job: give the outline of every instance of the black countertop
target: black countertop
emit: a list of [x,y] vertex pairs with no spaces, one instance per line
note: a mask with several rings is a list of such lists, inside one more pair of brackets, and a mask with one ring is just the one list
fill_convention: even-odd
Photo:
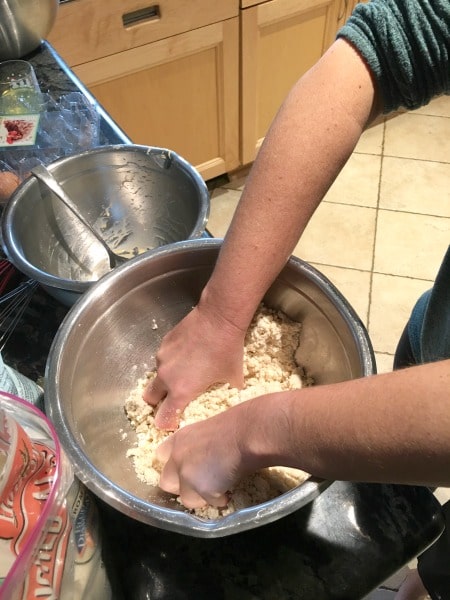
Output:
[[120,564],[120,578],[115,587],[121,600],[161,599],[166,600],[350,600],[363,598],[426,547],[440,534],[442,526],[439,508],[428,490],[420,487],[361,484],[335,482],[309,505],[274,523],[226,538],[212,539],[195,539],[141,525],[105,507],[103,514],[108,531],[108,547],[112,560],[105,559],[111,573]]
[[[115,511],[100,501],[105,561],[113,586],[115,598],[122,600],[156,599],[161,600],[350,600],[362,598],[431,544],[441,534],[443,523],[439,504],[429,490],[421,487],[335,482],[309,505],[274,523],[230,537],[215,539],[192,538],[143,525]],[[52,338],[69,310],[38,288],[2,352],[5,362],[36,381],[43,376]],[[122,132],[47,43],[43,43],[40,49],[26,58],[34,65],[42,91],[56,97],[79,90],[93,102],[100,117],[100,144],[130,143],[128,137]],[[8,159],[8,150],[3,150],[0,159]]]

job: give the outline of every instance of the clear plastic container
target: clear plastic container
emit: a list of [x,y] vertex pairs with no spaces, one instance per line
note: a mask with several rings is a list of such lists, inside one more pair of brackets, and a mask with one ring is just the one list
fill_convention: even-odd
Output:
[[101,556],[101,546],[97,508],[91,494],[74,476],[71,466],[63,452],[52,424],[39,409],[28,402],[11,394],[0,391],[0,466],[2,470],[0,480],[0,600],[29,600],[40,597],[65,600],[110,600],[111,590]]

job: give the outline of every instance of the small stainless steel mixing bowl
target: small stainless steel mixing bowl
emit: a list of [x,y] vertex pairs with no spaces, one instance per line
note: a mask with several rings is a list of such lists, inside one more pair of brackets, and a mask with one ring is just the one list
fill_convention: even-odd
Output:
[[58,0],[0,0],[0,60],[18,59],[35,50],[50,32],[55,21],[59,4]]
[[[143,523],[197,537],[220,537],[257,527],[282,517],[311,502],[329,483],[311,479],[280,497],[211,521],[203,520],[185,511],[167,494],[138,480],[131,459],[125,455],[138,439],[124,413],[124,401],[136,387],[138,379],[155,366],[154,357],[162,338],[197,302],[200,294],[213,269],[221,244],[218,239],[201,239],[171,244],[136,258],[111,272],[89,290],[69,312],[57,334],[49,354],[46,371],[46,411],[55,425],[61,443],[74,465],[76,473],[87,487],[111,506]],[[370,375],[375,372],[374,356],[366,330],[350,305],[326,277],[305,262],[292,258],[266,294],[266,303],[302,323],[299,362],[318,385]]]
[[[58,160],[47,166],[86,218],[99,232],[114,252],[128,258],[166,244],[199,237],[204,234],[210,207],[209,193],[205,183],[197,171],[181,157],[170,150],[130,144],[100,147]],[[38,282],[52,295],[69,307],[96,281],[110,270],[108,256],[101,244],[72,213],[68,208],[31,175],[13,193],[2,215],[2,243],[7,256],[16,268]]]

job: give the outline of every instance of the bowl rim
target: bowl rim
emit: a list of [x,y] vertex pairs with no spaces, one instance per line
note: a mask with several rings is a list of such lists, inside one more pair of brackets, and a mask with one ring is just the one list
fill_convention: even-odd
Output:
[[[115,279],[120,279],[122,271],[141,268],[141,263],[145,264],[165,255],[174,255],[193,249],[218,251],[223,241],[220,237],[174,242],[134,258],[103,277],[73,306],[67,314],[53,341],[46,364],[46,389],[45,402],[46,410],[54,424],[62,445],[72,462],[77,476],[92,492],[117,510],[145,524],[187,535],[204,538],[222,537],[245,531],[277,520],[308,504],[322,493],[333,482],[311,477],[300,485],[269,501],[243,509],[217,519],[207,521],[188,513],[163,507],[138,498],[120,486],[114,483],[99,471],[81,448],[66,421],[58,392],[65,341],[96,297],[106,297],[106,292]],[[347,323],[359,344],[362,376],[369,376],[376,372],[375,356],[366,328],[351,305],[328,278],[307,262],[292,256],[287,264],[299,269],[327,295],[331,293],[346,317]]]

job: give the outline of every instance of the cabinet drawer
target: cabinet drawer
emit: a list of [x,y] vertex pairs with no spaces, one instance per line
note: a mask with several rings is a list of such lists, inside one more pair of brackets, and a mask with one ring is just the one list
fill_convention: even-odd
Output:
[[216,3],[209,0],[74,0],[60,5],[55,25],[47,39],[69,65],[73,66],[117,53],[236,16],[239,11],[239,0],[222,0]]

